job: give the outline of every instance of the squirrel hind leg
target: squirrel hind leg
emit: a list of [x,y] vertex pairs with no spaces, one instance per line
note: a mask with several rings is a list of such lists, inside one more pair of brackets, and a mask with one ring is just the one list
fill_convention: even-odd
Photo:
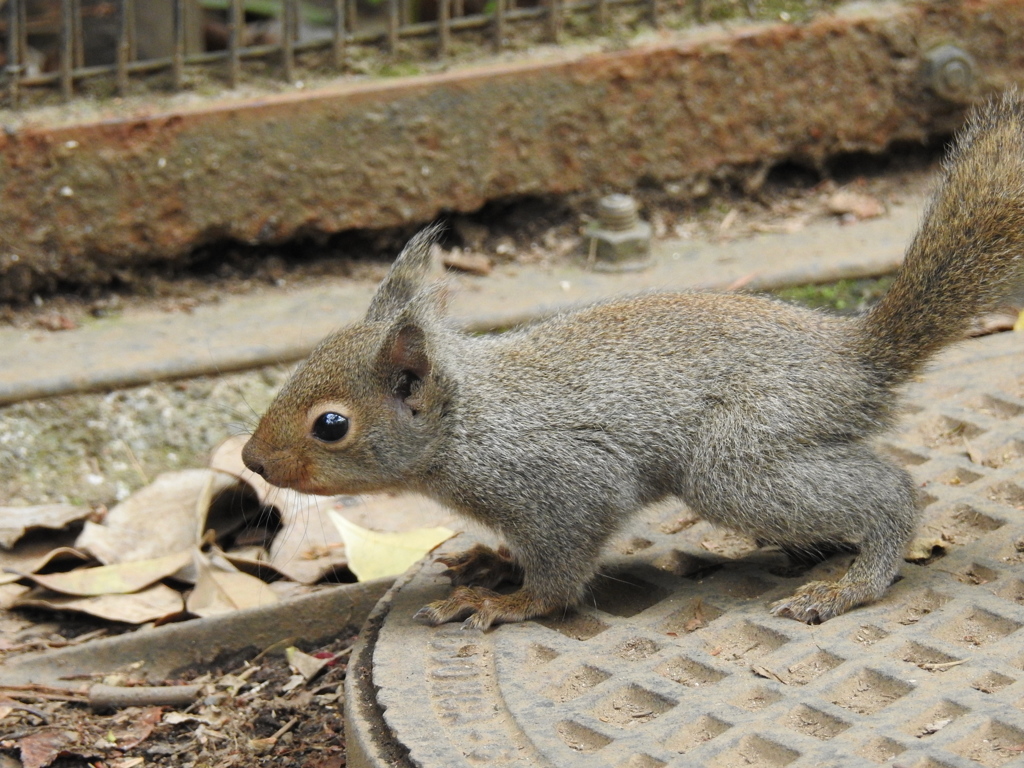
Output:
[[478,586],[491,589],[503,583],[522,584],[524,571],[516,562],[506,547],[500,547],[496,550],[482,544],[477,544],[469,549],[457,554],[438,557],[435,562],[443,564],[447,568],[441,575],[449,578],[453,586]]
[[448,598],[430,603],[413,615],[415,620],[434,626],[464,618],[463,628],[487,630],[494,623],[520,622],[530,618],[546,615],[565,607],[562,603],[541,597],[525,586],[510,594],[503,595],[486,588],[462,586],[454,589]]
[[770,609],[773,615],[813,624],[824,622],[853,608],[880,598],[897,577],[904,544],[909,535],[900,523],[901,514],[892,518],[881,518],[880,523],[862,542],[859,553],[845,575],[836,581],[814,581],[801,586],[791,597],[775,602]]

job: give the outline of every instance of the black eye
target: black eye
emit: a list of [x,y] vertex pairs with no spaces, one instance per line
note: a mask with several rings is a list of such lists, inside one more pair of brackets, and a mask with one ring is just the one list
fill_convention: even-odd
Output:
[[343,415],[333,412],[328,412],[320,415],[315,421],[312,427],[312,434],[315,438],[324,442],[331,443],[339,441],[347,434],[349,427],[349,419]]

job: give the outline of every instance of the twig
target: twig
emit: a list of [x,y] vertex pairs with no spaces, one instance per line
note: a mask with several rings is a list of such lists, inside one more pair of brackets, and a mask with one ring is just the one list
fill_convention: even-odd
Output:
[[89,705],[94,709],[114,709],[135,706],[139,707],[164,705],[169,706],[187,706],[193,703],[203,690],[204,685],[158,686],[111,686],[103,684],[95,684],[89,688]]

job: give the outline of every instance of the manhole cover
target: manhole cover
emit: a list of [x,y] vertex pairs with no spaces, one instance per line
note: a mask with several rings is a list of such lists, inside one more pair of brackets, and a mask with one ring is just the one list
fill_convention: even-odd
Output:
[[430,629],[411,620],[417,608],[447,592],[440,565],[428,562],[405,577],[379,605],[353,662],[348,693],[350,765],[619,767],[732,766],[997,766],[1024,764],[1024,425],[1024,362],[1019,335],[1003,334],[965,344],[945,355],[926,380],[911,386],[900,429],[884,444],[920,483],[925,506],[914,553],[929,560],[903,564],[902,577],[881,601],[814,627],[770,616],[767,606],[810,578],[836,576],[850,560],[840,555],[797,575],[782,554],[695,520],[679,505],[656,509],[618,542],[585,607],[566,617],[499,626],[489,632],[465,631],[456,624]]

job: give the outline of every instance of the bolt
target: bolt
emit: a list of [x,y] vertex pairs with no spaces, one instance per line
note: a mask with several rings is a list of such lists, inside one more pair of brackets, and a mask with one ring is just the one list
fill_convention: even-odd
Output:
[[946,44],[933,49],[925,55],[925,75],[927,86],[939,97],[953,103],[965,103],[971,100],[975,87],[975,76],[976,66],[971,56],[957,46]]
[[598,204],[598,221],[587,229],[587,234],[590,239],[591,259],[594,269],[602,271],[627,271],[643,269],[651,265],[650,247],[651,225],[640,219],[636,204],[631,196],[623,194],[612,194],[601,199]]

